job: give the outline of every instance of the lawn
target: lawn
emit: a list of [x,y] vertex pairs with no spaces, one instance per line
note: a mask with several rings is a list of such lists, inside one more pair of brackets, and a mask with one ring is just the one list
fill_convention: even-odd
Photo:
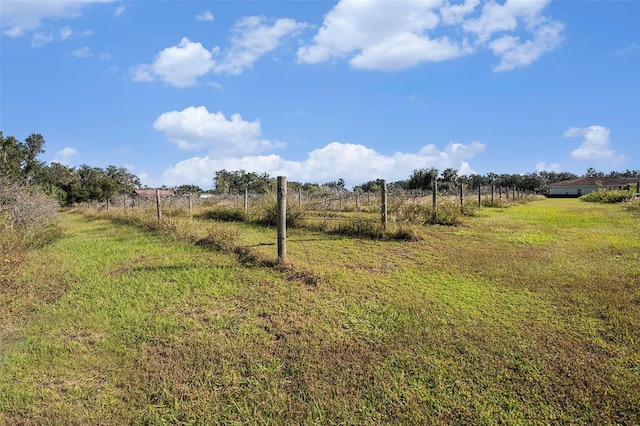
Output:
[[[550,199],[503,209],[485,208],[459,226],[425,226],[418,229],[421,241],[393,241],[344,237],[301,229],[288,232],[288,268],[275,267],[275,230],[238,223],[213,224],[209,221],[175,221],[174,228],[185,228],[168,236],[133,227],[120,220],[63,214],[64,238],[32,254],[17,284],[0,290],[0,424],[640,424],[640,218],[618,205],[587,204],[576,200]],[[214,250],[214,246],[197,244],[205,227],[209,233],[227,236],[244,250]]]

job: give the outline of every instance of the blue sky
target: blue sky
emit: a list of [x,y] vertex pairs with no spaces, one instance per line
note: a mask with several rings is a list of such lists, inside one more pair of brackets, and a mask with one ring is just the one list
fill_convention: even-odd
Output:
[[640,1],[410,1],[148,1],[88,0],[60,1],[0,0],[1,35],[0,130],[23,141],[30,133],[41,133],[46,139],[44,160],[74,166],[126,166],[148,186],[194,184],[209,189],[216,169],[243,170],[288,176],[289,180],[323,183],[343,178],[349,187],[380,177],[392,181],[407,178],[415,168],[456,168],[460,174],[523,173],[545,170],[583,174],[589,166],[602,171],[640,169]]

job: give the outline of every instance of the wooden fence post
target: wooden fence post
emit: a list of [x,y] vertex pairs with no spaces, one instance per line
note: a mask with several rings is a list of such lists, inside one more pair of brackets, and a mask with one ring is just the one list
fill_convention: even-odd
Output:
[[285,176],[277,176],[277,239],[278,263],[282,265],[286,264],[286,214],[287,180]]
[[188,206],[189,216],[192,216],[192,195],[194,195],[190,192],[188,195]]
[[382,180],[381,191],[381,220],[383,229],[387,229],[387,184],[386,180]]
[[434,177],[432,184],[433,191],[432,200],[432,214],[434,222],[437,217],[437,211],[438,193],[438,189],[437,178]]
[[107,196],[106,203],[106,211],[109,212],[110,202],[109,196],[108,198]]
[[494,205],[494,200],[495,186],[492,182],[491,187],[491,207],[495,206]]
[[244,210],[245,215],[248,211],[248,189],[246,186],[244,189],[244,205],[243,203],[244,209]]
[[460,198],[460,202],[461,214],[465,215],[464,214],[464,193],[463,184],[460,184],[459,193]]
[[478,208],[481,208],[482,206],[482,195],[481,184],[479,184],[478,187]]
[[300,186],[298,189],[298,204],[299,208],[302,208],[302,189]]
[[159,191],[160,190],[156,189],[155,196],[156,200],[157,216],[158,220],[161,220],[162,218],[161,207],[160,202],[160,198]]

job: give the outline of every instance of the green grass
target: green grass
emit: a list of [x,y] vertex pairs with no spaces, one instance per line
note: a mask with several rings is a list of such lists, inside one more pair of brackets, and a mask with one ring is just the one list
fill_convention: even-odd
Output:
[[[242,223],[222,224],[174,220],[167,235],[158,235],[117,222],[64,214],[65,238],[42,249],[26,266],[18,288],[29,288],[31,297],[2,322],[0,337],[0,424],[469,424],[639,424],[640,416],[640,223],[636,214],[621,206],[552,199],[503,209],[485,209],[459,226],[416,226],[420,241],[360,239],[294,228],[288,234],[288,268],[271,268],[276,254],[275,231]],[[233,235],[230,245],[193,246],[207,234],[214,241],[218,233]],[[250,250],[257,263],[238,260],[238,246]],[[0,303],[4,308],[20,294],[5,290]]]

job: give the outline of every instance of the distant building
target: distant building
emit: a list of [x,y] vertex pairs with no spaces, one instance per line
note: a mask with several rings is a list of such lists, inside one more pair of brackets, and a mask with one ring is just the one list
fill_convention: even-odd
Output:
[[610,179],[591,177],[583,177],[578,179],[561,181],[554,183],[549,186],[549,190],[548,197],[578,197],[602,189],[610,190],[619,189],[625,189],[629,187],[635,186],[640,182],[640,178],[620,178]]

